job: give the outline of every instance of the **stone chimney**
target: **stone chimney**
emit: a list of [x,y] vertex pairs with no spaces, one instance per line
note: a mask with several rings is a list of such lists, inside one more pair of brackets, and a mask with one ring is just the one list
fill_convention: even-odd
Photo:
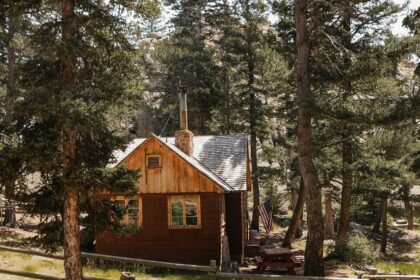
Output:
[[179,99],[180,119],[180,130],[176,131],[175,136],[175,146],[181,150],[190,157],[193,153],[193,133],[188,130],[188,126],[187,105],[187,96],[184,88],[180,87],[179,95]]

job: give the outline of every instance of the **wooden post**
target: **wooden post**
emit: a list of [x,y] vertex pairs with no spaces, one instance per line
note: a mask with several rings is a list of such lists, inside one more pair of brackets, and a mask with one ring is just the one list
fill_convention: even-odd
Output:
[[217,266],[216,260],[210,260],[210,266],[212,269],[213,270],[209,273],[210,275],[210,279],[212,280],[216,280]]

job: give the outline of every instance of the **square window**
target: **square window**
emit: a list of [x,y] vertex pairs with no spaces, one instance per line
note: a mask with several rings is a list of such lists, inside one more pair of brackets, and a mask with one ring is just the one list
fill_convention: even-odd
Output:
[[200,215],[200,196],[172,196],[168,198],[169,228],[186,228],[191,227],[196,228],[201,226]]
[[142,217],[142,213],[141,206],[142,205],[140,197],[136,198],[131,198],[117,197],[114,201],[115,205],[121,208],[125,208],[126,211],[122,218],[122,221],[124,224],[131,225],[141,226]]

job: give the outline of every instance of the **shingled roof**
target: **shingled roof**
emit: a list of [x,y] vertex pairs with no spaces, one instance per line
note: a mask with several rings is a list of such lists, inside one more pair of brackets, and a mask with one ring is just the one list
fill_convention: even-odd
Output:
[[[160,138],[154,135],[152,135],[168,145],[168,147],[188,161],[197,168],[226,189],[235,191],[246,190],[246,177],[247,155],[247,137],[243,135],[204,136],[194,136],[193,139],[194,148],[192,157],[189,157],[181,152],[175,145],[175,141],[174,137],[168,137]],[[117,166],[121,162],[148,138],[137,138],[130,143],[124,151],[118,151],[114,152],[115,162],[109,166],[111,167]]]

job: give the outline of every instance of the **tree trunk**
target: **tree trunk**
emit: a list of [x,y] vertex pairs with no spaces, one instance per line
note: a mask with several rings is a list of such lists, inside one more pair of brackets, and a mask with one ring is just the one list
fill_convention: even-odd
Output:
[[15,31],[14,23],[9,20],[8,33],[7,35],[11,38],[8,43],[7,50],[7,90],[5,98],[5,110],[4,123],[6,127],[12,122],[13,117],[14,105],[16,97],[17,90],[16,85],[16,51],[13,40]]
[[[72,126],[68,124],[63,124],[63,165],[64,187],[64,207],[63,212],[64,242],[63,246],[64,252],[64,263],[65,275],[67,280],[79,280],[83,279],[80,252],[80,231],[79,208],[79,193],[78,188],[71,183],[72,179],[72,173],[76,162],[77,152],[77,134]],[[62,0],[62,37],[63,45],[69,48],[62,54],[63,72],[63,86],[65,90],[65,94],[69,95],[73,94],[76,82],[76,58],[74,53],[70,51],[70,46],[74,44],[75,36],[76,19],[75,12],[75,0]]]
[[[338,234],[338,238],[344,237],[348,234],[350,219],[351,195],[353,178],[352,177],[352,171],[350,167],[352,163],[352,147],[351,132],[349,131],[349,127],[343,127],[342,142],[342,159],[343,163],[342,170],[342,175],[343,181],[342,188],[340,212]],[[350,8],[348,5],[344,12],[343,24],[343,28],[345,32],[343,40],[343,44],[347,51],[345,54],[345,75],[343,83],[343,88],[344,92],[343,99],[343,104],[346,102],[347,98],[351,95],[352,87],[349,75],[351,64],[351,56],[350,52],[351,44],[351,31]]]
[[378,233],[380,232],[380,227],[382,218],[382,214],[384,210],[383,210],[385,206],[384,203],[383,199],[381,199],[379,205],[375,219],[375,222],[373,228],[373,232]]
[[5,214],[3,224],[8,227],[12,228],[16,228],[17,226],[16,212],[16,208],[15,203],[12,202],[12,203],[7,202],[5,205]]
[[413,209],[413,205],[412,207],[411,202],[408,198],[407,200],[404,200],[405,209],[407,222],[408,222],[407,229],[410,230],[414,230],[414,226]]
[[77,188],[71,189],[70,188],[66,190],[64,205],[64,264],[66,279],[69,280],[79,280],[83,279],[82,272],[81,258],[80,247],[80,231],[79,210],[78,206],[79,202],[79,194]]
[[[257,126],[256,119],[257,121],[256,99],[254,87],[255,79],[255,72],[254,74],[255,66],[255,58],[252,34],[253,30],[249,27],[246,28],[247,44],[247,63],[248,79],[247,84],[249,95],[249,122],[251,158],[252,179],[253,197],[253,213],[251,225],[252,229],[259,231],[259,213],[257,207],[260,203],[260,194],[259,190],[257,157],[257,131],[256,133]],[[250,10],[249,3],[250,2],[246,1],[245,19],[247,20],[247,24],[249,23],[250,15]]]
[[352,163],[352,146],[351,139],[348,139],[349,135],[348,133],[344,133],[343,136],[342,148],[343,148],[342,154],[343,158],[343,167],[342,174],[343,180],[341,198],[340,215],[338,233],[338,238],[345,237],[348,233],[349,229],[350,217],[351,199],[352,183],[352,172],[349,165],[353,164]]
[[295,16],[296,34],[297,56],[297,89],[298,111],[298,148],[300,172],[307,190],[307,212],[308,234],[305,252],[305,258],[304,275],[309,276],[325,276],[323,257],[324,223],[323,225],[321,192],[316,169],[313,162],[313,158],[311,140],[311,126],[312,116],[305,103],[310,100],[310,85],[309,62],[310,48],[307,27],[307,8],[308,4],[307,0],[295,0]]
[[325,237],[331,240],[334,236],[334,221],[333,216],[332,199],[331,190],[325,190],[324,195],[324,199],[325,213],[324,217],[325,229]]
[[293,213],[292,219],[285,236],[282,245],[284,247],[291,247],[297,231],[301,224],[302,217],[304,208],[304,204],[306,200],[307,196],[307,189],[304,184],[305,183],[301,182],[298,196],[295,207]]
[[383,206],[382,209],[382,227],[381,242],[381,246],[380,251],[384,254],[386,254],[387,238],[387,197],[383,197],[381,198]]
[[414,230],[414,222],[413,211],[413,207],[411,203],[410,196],[410,185],[406,184],[403,184],[402,189],[402,197],[404,204],[405,212],[408,225],[407,228],[409,230]]
[[294,211],[295,208],[297,204],[298,196],[298,191],[297,193],[294,187],[290,187],[289,190],[290,188],[290,200],[288,209]]
[[[16,96],[17,95],[16,76],[16,51],[15,46],[13,40],[15,33],[15,24],[12,19],[9,18],[8,27],[8,34],[9,39],[7,47],[7,80],[5,102],[5,108],[4,125],[7,130],[11,124],[13,119],[13,114]],[[9,202],[7,203],[5,211],[4,224],[12,228],[17,227],[16,211],[15,207],[15,203],[10,201],[15,199],[14,192],[14,186],[15,184],[14,179],[10,179],[9,181],[5,183],[5,198],[9,200]]]

